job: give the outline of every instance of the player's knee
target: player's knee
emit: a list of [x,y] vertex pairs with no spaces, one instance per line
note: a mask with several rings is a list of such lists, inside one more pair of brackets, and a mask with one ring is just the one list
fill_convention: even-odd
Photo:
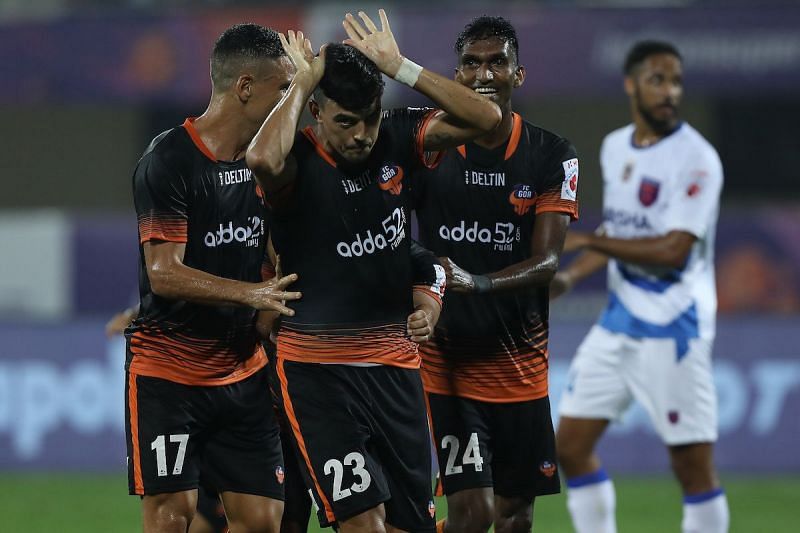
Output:
[[249,507],[246,513],[238,513],[240,516],[233,517],[229,517],[229,530],[238,533],[278,533],[280,530],[281,519],[283,510],[283,503],[278,501],[272,501],[268,504]]
[[386,533],[387,529],[385,522],[386,518],[383,505],[380,505],[339,523],[341,533]]
[[186,531],[194,517],[196,509],[196,501],[187,493],[163,493],[144,497],[143,504],[145,531]]
[[494,500],[491,492],[478,489],[460,492],[448,497],[448,511],[447,532],[482,533],[488,531],[494,520]]

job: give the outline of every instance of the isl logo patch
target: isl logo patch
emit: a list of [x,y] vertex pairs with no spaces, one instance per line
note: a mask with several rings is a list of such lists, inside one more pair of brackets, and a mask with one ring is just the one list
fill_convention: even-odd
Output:
[[285,471],[283,467],[279,465],[275,469],[275,475],[277,480],[279,484],[283,484],[285,479]]
[[436,512],[435,504],[433,500],[429,500],[428,507],[428,512],[431,518],[435,518],[435,510]]
[[561,194],[560,198],[566,200],[575,201],[577,196],[577,187],[579,175],[579,162],[577,158],[573,158],[562,162],[562,166],[564,171],[564,179],[562,183]]
[[380,189],[389,192],[393,195],[399,195],[402,190],[402,182],[404,174],[402,167],[395,165],[385,165],[379,170],[378,181]]
[[536,193],[532,190],[530,185],[522,184],[515,184],[509,196],[509,203],[513,206],[515,214],[522,216],[527,213],[536,202]]
[[541,473],[547,477],[547,478],[551,478],[554,474],[556,470],[556,465],[549,461],[545,461],[541,463],[540,468]]

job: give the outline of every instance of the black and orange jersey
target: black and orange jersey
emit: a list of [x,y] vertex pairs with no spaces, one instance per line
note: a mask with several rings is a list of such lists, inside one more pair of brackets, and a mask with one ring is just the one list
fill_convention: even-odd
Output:
[[160,297],[152,292],[144,257],[143,244],[148,241],[165,241],[185,244],[184,265],[221,277],[248,282],[261,282],[268,233],[268,211],[263,202],[263,196],[243,158],[234,162],[218,161],[197,134],[190,118],[181,126],[164,132],[154,139],[138,163],[133,178],[134,201],[137,213],[140,245],[139,285],[140,289],[140,313],[126,333],[129,345],[127,365],[132,373],[165,379],[189,385],[223,385],[244,379],[265,365],[266,359],[255,333],[255,310],[246,307],[205,305]]
[[[487,149],[472,143],[447,151],[436,168],[417,172],[411,180],[421,243],[437,256],[446,256],[472,274],[492,273],[532,257],[531,242],[537,215],[551,210],[577,217],[576,193],[578,173],[578,162],[575,150],[568,141],[531,124],[514,113],[512,133],[507,143],[495,149]],[[494,402],[526,401],[547,395],[548,321],[548,288],[539,287],[525,290],[482,294],[447,293],[433,342],[421,346],[424,382],[428,391]]]
[[418,347],[406,336],[406,319],[413,310],[412,290],[425,290],[440,298],[445,274],[432,255],[411,252],[407,188],[403,179],[409,172],[424,165],[425,155],[421,149],[424,132],[434,112],[426,109],[403,109],[384,112],[378,136],[368,159],[359,167],[342,166],[321,146],[310,127],[298,132],[292,150],[298,169],[291,191],[273,211],[272,240],[284,272],[298,273],[299,279],[291,288],[303,292],[303,298],[291,304],[296,316],[283,318],[277,341],[278,357],[300,362],[347,363],[377,363],[410,368],[419,367]]

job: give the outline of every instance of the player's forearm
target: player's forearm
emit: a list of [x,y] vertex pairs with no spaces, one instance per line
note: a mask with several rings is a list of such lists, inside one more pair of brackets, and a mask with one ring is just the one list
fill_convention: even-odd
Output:
[[565,268],[557,274],[564,277],[570,288],[579,283],[597,271],[606,267],[608,263],[608,256],[592,250],[587,250],[582,252]]
[[413,290],[413,303],[415,311],[417,310],[421,310],[427,313],[430,317],[430,323],[433,328],[438,322],[442,307],[438,300],[424,291],[420,290]]
[[149,269],[148,274],[153,293],[161,297],[176,300],[182,300],[200,304],[215,305],[242,305],[246,306],[252,303],[251,292],[256,284],[219,277],[182,264],[178,263],[165,267]]
[[283,185],[274,182],[281,177],[284,170],[285,164],[293,146],[299,121],[307,102],[315,87],[313,80],[309,75],[298,75],[293,80],[286,93],[264,122],[250,144],[246,153],[246,160],[248,166],[268,189],[276,189]]
[[672,241],[668,236],[659,237],[628,239],[620,239],[590,234],[587,238],[585,249],[594,251],[626,262],[679,268],[685,263],[686,255],[683,250],[678,250]]
[[553,253],[543,256],[535,256],[524,261],[510,266],[502,270],[486,275],[490,283],[490,287],[482,292],[495,292],[549,285],[558,269],[559,259],[557,254]]
[[424,68],[413,88],[432,100],[438,107],[460,122],[464,124],[465,136],[470,135],[474,138],[492,131],[499,125],[502,119],[502,113],[499,107],[489,99],[480,95],[471,89],[430,70]]

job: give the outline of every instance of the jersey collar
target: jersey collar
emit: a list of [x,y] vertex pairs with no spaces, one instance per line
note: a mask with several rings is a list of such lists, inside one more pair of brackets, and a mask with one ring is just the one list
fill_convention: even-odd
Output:
[[[522,128],[522,119],[520,115],[515,112],[513,114],[513,120],[512,131],[510,136],[508,142],[504,156],[504,160],[507,160],[511,158],[515,152],[518,146]],[[466,145],[461,145],[456,148],[457,150],[462,157],[466,159]]]

